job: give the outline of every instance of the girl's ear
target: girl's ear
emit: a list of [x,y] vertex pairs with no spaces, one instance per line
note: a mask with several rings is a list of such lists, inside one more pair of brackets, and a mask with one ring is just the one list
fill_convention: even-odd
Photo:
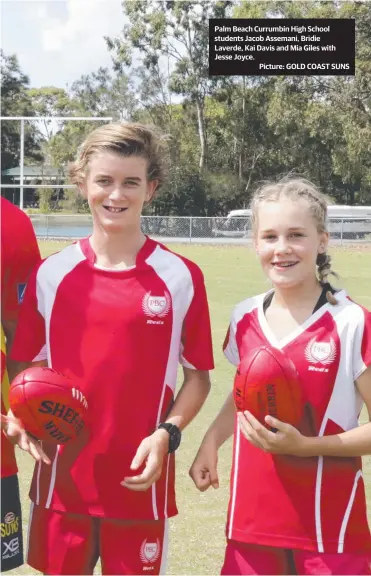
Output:
[[87,188],[85,183],[79,183],[77,186],[78,189],[80,193],[83,197],[83,198],[87,199]]
[[319,255],[320,254],[322,254],[326,253],[328,246],[329,240],[329,236],[328,232],[323,232],[320,236],[320,242],[318,250]]

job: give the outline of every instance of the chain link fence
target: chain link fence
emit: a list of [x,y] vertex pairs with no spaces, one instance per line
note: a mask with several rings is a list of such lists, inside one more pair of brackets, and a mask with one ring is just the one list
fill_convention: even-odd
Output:
[[[188,217],[166,216],[142,216],[142,229],[144,233],[154,238],[168,242],[188,243],[233,244],[244,244],[252,241],[251,221],[249,217]],[[53,214],[41,215],[30,214],[31,219],[38,238],[43,239],[69,240],[81,238],[89,235],[92,231],[92,217],[88,215],[63,215]],[[371,243],[371,218],[330,218],[328,224],[331,240],[340,244]]]

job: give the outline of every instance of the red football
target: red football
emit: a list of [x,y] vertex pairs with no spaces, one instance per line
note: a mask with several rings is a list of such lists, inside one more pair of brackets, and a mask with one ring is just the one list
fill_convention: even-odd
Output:
[[291,359],[283,352],[275,347],[263,346],[253,350],[241,360],[235,376],[233,394],[236,407],[238,411],[249,410],[262,424],[266,425],[264,417],[270,415],[282,421],[298,427],[302,419],[302,392],[297,371]]
[[88,405],[85,397],[73,384],[72,380],[60,373],[50,368],[44,367],[33,367],[23,371],[13,380],[9,392],[9,402],[12,412],[21,422],[26,431],[38,439],[47,442],[57,444],[64,444],[78,437],[84,428]]

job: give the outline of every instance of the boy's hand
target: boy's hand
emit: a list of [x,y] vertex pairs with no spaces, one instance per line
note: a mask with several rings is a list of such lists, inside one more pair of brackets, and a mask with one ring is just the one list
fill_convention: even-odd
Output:
[[120,485],[135,491],[145,491],[155,482],[159,479],[161,475],[164,457],[168,453],[169,445],[169,435],[167,431],[162,429],[155,431],[152,435],[145,438],[141,443],[131,464],[131,470],[137,470],[145,461],[145,467],[142,473],[138,475],[124,478]]

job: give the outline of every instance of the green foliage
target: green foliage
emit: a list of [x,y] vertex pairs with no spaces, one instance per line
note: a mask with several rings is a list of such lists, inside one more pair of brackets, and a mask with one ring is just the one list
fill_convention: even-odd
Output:
[[[21,69],[16,55],[7,56],[1,49],[0,54],[1,82],[1,116],[33,116],[34,112],[32,99],[29,95],[28,90],[29,79]],[[1,120],[1,169],[5,170],[19,165],[20,153],[20,121],[5,121]],[[29,122],[25,122],[25,132],[24,141],[25,155],[34,160],[41,160],[40,147],[41,137],[34,123]]]
[[64,196],[64,200],[60,201],[60,205],[63,210],[67,212],[78,213],[89,213],[90,209],[88,203],[77,189],[66,189]]
[[[130,66],[133,61],[134,50],[139,51],[142,58],[144,69],[151,74],[159,74],[159,68],[162,58],[172,58],[173,64],[168,80],[168,88],[170,92],[181,96],[187,101],[195,105],[197,112],[197,122],[199,141],[199,167],[201,171],[207,163],[207,137],[204,116],[204,104],[206,95],[211,92],[218,80],[209,78],[208,66],[209,18],[225,18],[232,2],[224,1],[204,0],[200,2],[156,0],[150,3],[139,0],[124,0],[122,4],[125,15],[129,23],[124,26],[122,39],[114,39],[106,38],[108,48],[113,53],[116,70],[122,71],[124,66]],[[157,91],[161,93],[160,86]]]
[[[300,173],[313,180],[338,203],[371,204],[371,13],[368,2],[306,1],[275,1],[234,0],[229,2],[172,0],[123,0],[123,34],[117,38],[105,38],[113,58],[114,72],[102,68],[77,80],[68,92],[52,86],[29,90],[27,78],[20,69],[16,57],[2,57],[3,75],[3,114],[92,115],[112,116],[116,120],[141,122],[158,126],[168,137],[170,164],[169,181],[146,212],[161,215],[224,215],[231,209],[248,206],[253,191],[262,180],[273,179],[291,172]],[[241,18],[354,18],[356,31],[356,76],[225,77],[209,78],[208,73],[208,22],[211,17],[222,18],[230,15]],[[30,125],[27,129],[27,162],[42,147],[48,162],[61,170],[61,182],[66,182],[67,164],[75,158],[78,147],[87,135],[99,123],[83,122],[61,122],[52,134],[50,124],[45,125],[46,138]],[[3,168],[19,165],[19,132],[14,123],[4,122],[2,140]],[[87,210],[84,200],[68,190],[63,201],[70,209]]]
[[131,90],[131,84],[127,75],[121,73],[114,78],[107,68],[100,67],[97,71],[88,75],[84,75],[78,80],[73,83],[71,87],[71,95],[74,101],[78,102],[82,110],[89,111],[87,115],[104,116],[111,116],[115,122],[126,119],[132,115],[135,109],[135,98],[134,94]]
[[53,189],[49,188],[38,188],[36,191],[36,195],[39,199],[39,209],[40,213],[44,214],[48,214],[52,211],[52,207],[51,204],[53,193]]

